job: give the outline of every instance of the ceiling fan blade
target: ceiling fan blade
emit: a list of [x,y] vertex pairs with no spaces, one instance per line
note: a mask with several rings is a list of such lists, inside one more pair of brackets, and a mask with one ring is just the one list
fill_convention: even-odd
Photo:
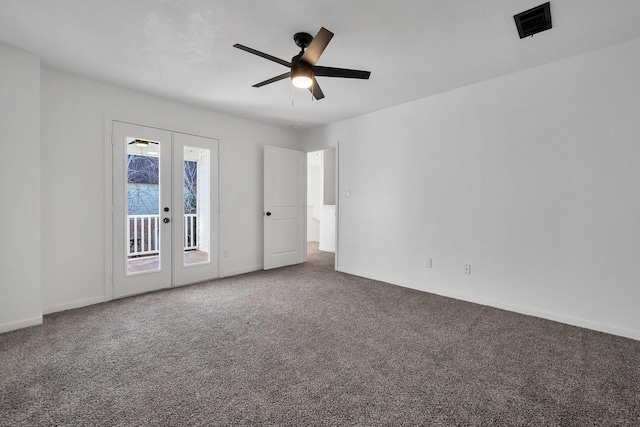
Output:
[[315,65],[328,44],[331,40],[334,35],[333,33],[323,27],[322,27],[309,46],[308,46],[301,59],[302,60],[312,65]]
[[333,77],[346,78],[365,79],[369,79],[371,72],[369,71],[357,70],[331,67],[315,66],[313,69],[314,76]]
[[259,51],[240,44],[234,44],[233,47],[240,49],[253,54],[272,61],[278,63],[287,67],[291,67],[291,63],[289,62],[273,56]]
[[291,76],[291,72],[287,72],[280,75],[264,81],[253,85],[252,87],[261,87],[271,83],[276,82],[282,80]]
[[316,100],[319,100],[324,98],[325,97],[317,81],[314,76],[313,81],[313,83],[311,87],[309,87],[309,91],[312,93]]

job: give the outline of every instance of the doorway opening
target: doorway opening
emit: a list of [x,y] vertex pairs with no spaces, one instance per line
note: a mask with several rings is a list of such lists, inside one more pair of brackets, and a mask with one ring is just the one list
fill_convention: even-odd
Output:
[[337,180],[336,155],[336,148],[331,148],[307,153],[307,249],[308,253],[315,251],[336,253],[336,224],[337,220],[336,209],[336,184]]

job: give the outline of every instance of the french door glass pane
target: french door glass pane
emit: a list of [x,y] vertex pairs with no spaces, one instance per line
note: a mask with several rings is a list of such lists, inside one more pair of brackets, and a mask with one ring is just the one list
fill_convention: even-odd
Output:
[[135,274],[160,270],[160,240],[161,236],[160,217],[160,142],[137,139],[133,137],[127,137],[126,164],[125,170],[126,176],[126,203],[127,209],[126,226],[127,238],[125,242],[128,247],[126,251],[127,257],[127,274]]
[[196,147],[184,147],[184,176],[183,231],[184,252],[183,261],[184,266],[210,262],[210,238],[211,232],[209,228],[210,220],[210,150]]

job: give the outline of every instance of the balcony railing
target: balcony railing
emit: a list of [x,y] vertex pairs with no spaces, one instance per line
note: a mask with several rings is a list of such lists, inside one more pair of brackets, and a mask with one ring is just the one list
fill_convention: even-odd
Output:
[[[159,253],[160,241],[159,231],[160,219],[160,215],[128,215],[127,239],[129,243],[128,257],[136,257],[150,255],[155,255]],[[184,240],[183,245],[185,250],[190,250],[197,249],[198,240],[197,231],[197,214],[185,214],[183,222],[184,226]]]
[[184,241],[183,245],[185,250],[197,249],[197,214],[185,214],[183,223],[184,225]]

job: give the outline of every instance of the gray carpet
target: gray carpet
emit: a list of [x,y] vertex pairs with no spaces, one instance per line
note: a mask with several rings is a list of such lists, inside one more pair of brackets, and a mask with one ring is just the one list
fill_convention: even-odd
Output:
[[44,325],[0,335],[0,426],[71,425],[75,426],[218,425],[329,425],[334,426],[415,425],[538,425],[543,426],[640,425],[640,342],[402,288],[333,271],[333,255],[313,251],[307,263],[274,271],[253,273],[45,316]]

